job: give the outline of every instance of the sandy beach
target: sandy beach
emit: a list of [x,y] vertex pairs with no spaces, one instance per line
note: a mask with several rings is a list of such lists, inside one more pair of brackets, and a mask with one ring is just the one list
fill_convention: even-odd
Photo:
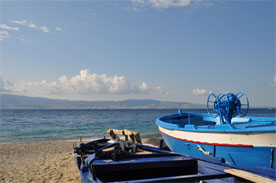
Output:
[[[28,143],[8,144],[0,144],[0,156],[1,154],[0,163],[0,183],[25,183],[29,182],[40,183],[77,183],[81,182],[79,172],[74,162],[72,154],[73,148],[73,142],[69,141],[50,141],[46,142],[32,142]],[[143,139],[143,142],[149,144],[158,145],[160,139],[156,138],[151,138],[149,139]]]

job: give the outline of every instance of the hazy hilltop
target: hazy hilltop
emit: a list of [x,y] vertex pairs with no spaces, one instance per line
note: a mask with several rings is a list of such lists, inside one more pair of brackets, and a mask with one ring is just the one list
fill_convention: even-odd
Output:
[[202,108],[206,107],[205,105],[188,103],[189,102],[179,102],[161,101],[157,100],[145,99],[141,100],[133,99],[118,101],[75,101],[65,100],[53,99],[37,97],[31,97],[15,95],[7,94],[1,94],[1,109],[167,109],[190,108]]

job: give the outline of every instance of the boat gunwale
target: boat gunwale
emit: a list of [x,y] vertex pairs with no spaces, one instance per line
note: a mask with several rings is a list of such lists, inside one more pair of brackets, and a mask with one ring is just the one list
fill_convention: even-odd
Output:
[[[212,114],[204,113],[183,113],[182,115],[178,114],[174,114],[160,117],[156,121],[157,125],[167,129],[174,130],[193,132],[197,132],[218,133],[265,133],[276,132],[276,118],[257,117],[253,117],[247,116],[246,118],[253,120],[254,121],[246,122],[236,122],[229,124],[223,124],[201,125],[194,125],[193,123],[189,124],[185,124],[184,128],[183,126],[182,128],[179,124],[175,124],[168,122],[170,121],[164,121],[171,119],[179,117],[204,117],[209,117],[215,119],[216,115]],[[246,129],[246,128],[239,129],[235,128],[235,125],[243,124],[247,123],[251,123],[254,122],[267,123],[271,122],[272,124],[270,128],[259,126],[253,127],[252,125],[251,127]],[[196,128],[202,126],[207,126],[211,128],[204,128],[206,129],[198,128]],[[237,117],[241,119],[243,118],[241,117]]]

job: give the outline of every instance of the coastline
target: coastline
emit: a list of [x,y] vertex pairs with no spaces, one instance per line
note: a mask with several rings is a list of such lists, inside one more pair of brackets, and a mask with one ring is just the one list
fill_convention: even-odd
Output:
[[[9,183],[11,182],[16,183],[34,182],[32,183],[77,183],[81,182],[80,175],[78,170],[74,162],[72,153],[73,151],[73,141],[45,141],[41,142],[28,142],[24,143],[4,144],[0,144],[0,183]],[[160,138],[158,137],[152,137],[150,138],[142,138],[143,143],[150,144],[158,146]],[[78,143],[80,141],[75,141]]]

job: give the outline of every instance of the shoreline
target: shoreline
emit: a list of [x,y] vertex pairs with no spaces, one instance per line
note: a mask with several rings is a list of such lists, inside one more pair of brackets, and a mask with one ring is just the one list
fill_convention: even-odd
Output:
[[[0,140],[0,145],[5,144],[19,144],[30,143],[34,143],[38,142],[36,143],[51,142],[80,142],[80,139],[61,139],[63,140],[56,139],[58,140],[44,140],[28,141],[23,141],[15,142],[17,141],[11,142],[1,142]],[[161,134],[157,133],[155,134],[151,134],[141,135],[141,138],[144,139],[156,138],[160,138],[162,137]],[[86,142],[96,140],[104,137],[100,137],[98,138],[85,138],[81,139],[83,141],[81,142]],[[109,138],[107,134],[105,137],[108,138]]]
[[[73,141],[49,141],[29,142],[9,144],[0,144],[0,182],[3,183],[23,183],[27,182],[40,183],[79,183],[81,182],[79,170],[75,164],[72,153],[73,153],[73,142],[79,142],[71,140]],[[158,146],[160,138],[156,137],[146,138],[142,138],[143,143]]]

